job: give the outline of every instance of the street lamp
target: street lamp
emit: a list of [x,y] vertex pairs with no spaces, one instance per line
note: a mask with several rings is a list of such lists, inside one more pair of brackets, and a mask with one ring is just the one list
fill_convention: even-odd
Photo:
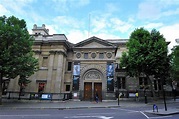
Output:
[[[117,93],[116,93],[118,101],[118,107],[119,105],[119,79],[117,77],[117,83],[116,81],[117,85]],[[118,72],[119,72],[119,66],[118,65],[120,64],[116,63],[116,66],[115,73]]]
[[166,83],[165,85],[166,81],[165,83],[165,77],[162,81],[163,83],[162,84],[163,96],[164,101],[165,111],[167,111],[167,107],[166,102],[165,95]]
[[117,85],[118,91],[117,95],[118,97],[117,96],[118,100],[118,107],[119,105],[119,80],[117,78]]

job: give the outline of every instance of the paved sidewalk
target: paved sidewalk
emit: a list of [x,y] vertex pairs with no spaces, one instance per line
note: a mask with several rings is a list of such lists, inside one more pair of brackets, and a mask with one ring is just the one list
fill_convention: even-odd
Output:
[[[40,109],[75,109],[92,108],[113,108],[122,107],[120,108],[131,107],[143,107],[148,106],[152,107],[153,104],[162,104],[163,102],[162,100],[154,102],[150,102],[147,104],[146,104],[143,102],[128,101],[120,100],[119,105],[118,107],[118,105],[117,100],[113,101],[105,101],[97,103],[93,101],[94,102],[88,101],[76,101],[72,100],[66,101],[49,101],[43,100],[39,101],[31,100],[4,100],[3,98],[3,105],[0,105],[0,110],[3,109]],[[179,114],[179,107],[177,108],[168,108],[168,109],[166,112],[165,109],[159,109],[158,112],[153,112],[153,110],[147,110],[143,112],[150,113],[160,115],[166,115]],[[175,104],[179,105],[179,100],[178,98],[175,102],[172,100],[167,100],[167,103],[177,103]]]
[[72,100],[62,101],[49,101],[43,100],[39,101],[29,100],[16,100],[15,102],[9,101],[5,101],[4,100],[3,105],[0,106],[2,108],[10,108],[14,109],[25,108],[47,109],[68,109],[85,108],[104,108],[115,107],[119,107],[117,103],[117,101],[105,101],[97,103],[94,101],[90,102],[92,101],[76,101]]
[[179,114],[179,109],[175,108],[168,108],[166,112],[165,109],[161,109],[157,112],[155,111],[154,113],[153,110],[148,110],[144,111],[144,112],[153,114],[165,116],[168,115]]

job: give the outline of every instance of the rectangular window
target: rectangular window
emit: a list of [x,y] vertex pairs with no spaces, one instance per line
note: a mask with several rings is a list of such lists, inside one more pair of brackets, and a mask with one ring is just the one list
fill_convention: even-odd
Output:
[[143,81],[142,77],[139,77],[139,85],[144,85],[143,82]]
[[154,80],[154,89],[157,90],[161,90],[162,89],[162,85],[160,80]]
[[162,85],[161,80],[158,80],[158,86],[159,90],[162,90]]
[[104,53],[99,53],[99,59],[104,59]]
[[38,89],[38,93],[43,93],[45,88],[45,83],[43,82],[41,83],[39,83]]
[[143,77],[144,83],[144,85],[148,85],[148,81],[146,77]]
[[42,63],[42,67],[47,67],[48,65],[48,57],[43,57]]
[[68,67],[67,71],[71,71],[72,69],[72,62],[68,62]]
[[157,90],[157,82],[158,81],[154,80],[154,89]]
[[66,91],[70,91],[70,85],[66,85]]
[[148,85],[148,81],[146,77],[139,77],[139,84],[142,89],[143,86],[147,86]]
[[125,77],[117,77],[117,83],[118,83],[117,87],[120,89],[125,89],[126,87],[126,83],[125,79],[126,81]]
[[88,59],[88,53],[84,53],[84,59]]

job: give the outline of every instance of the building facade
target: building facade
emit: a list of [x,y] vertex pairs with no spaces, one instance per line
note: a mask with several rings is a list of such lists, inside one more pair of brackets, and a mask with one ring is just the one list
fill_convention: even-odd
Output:
[[[127,51],[126,47],[127,39],[114,39],[104,40],[94,36],[75,44],[70,43],[67,38],[64,34],[57,34],[49,35],[49,30],[45,28],[45,24],[39,27],[35,24],[32,30],[33,32],[32,36],[36,39],[33,46],[34,55],[39,61],[39,70],[35,74],[30,77],[31,83],[25,88],[25,92],[48,93],[56,94],[63,93],[72,93],[72,99],[89,100],[93,100],[97,92],[100,100],[112,99],[116,99],[116,91],[122,92],[123,97],[133,96],[131,95],[138,89],[140,85],[149,85],[145,77],[135,78],[131,81],[131,77],[126,76],[125,70],[121,69],[118,69],[120,59],[122,52]],[[18,78],[14,80],[10,80],[7,91],[19,91]],[[160,86],[157,80],[154,85],[156,84],[156,88]]]

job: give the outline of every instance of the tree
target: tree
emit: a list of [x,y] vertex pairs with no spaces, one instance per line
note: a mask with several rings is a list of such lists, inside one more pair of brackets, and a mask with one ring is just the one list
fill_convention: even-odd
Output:
[[171,78],[174,80],[179,81],[179,46],[174,46],[172,50],[172,53],[170,55],[171,60],[169,61],[171,61],[170,63],[171,69],[171,73],[170,71],[171,75]]
[[20,69],[18,75],[19,73],[19,81],[18,83],[20,87],[19,96],[19,100],[21,95],[21,94],[23,90],[24,90],[27,85],[28,84],[32,81],[28,80],[28,76],[29,78],[36,70],[37,72],[38,67],[38,63],[36,59],[33,57],[33,53],[31,52],[27,53],[24,57],[22,57],[19,63],[21,64],[19,68]]
[[145,28],[140,28],[135,30],[131,33],[131,35],[129,41],[127,44],[128,52],[122,55],[122,57],[120,61],[120,65],[123,67],[126,67],[127,74],[132,77],[138,77],[142,74],[145,75],[150,82],[150,87],[152,91],[154,96],[155,96],[151,78],[149,77],[151,76],[155,77],[154,78],[163,80],[163,79],[167,78],[169,69],[169,58],[167,55],[168,50],[167,49],[167,42],[166,42],[164,37],[159,32],[154,29],[150,32],[144,29]]
[[5,16],[1,16],[3,17],[0,17],[0,61],[0,104],[2,104],[2,82],[4,77],[9,78],[7,79],[12,79],[20,75],[27,77],[33,74],[35,71],[37,67],[37,61],[36,59],[32,57],[32,50],[33,40],[34,40],[29,34],[27,30],[26,23],[24,20],[20,20],[17,18],[13,16],[12,16],[8,18]]

